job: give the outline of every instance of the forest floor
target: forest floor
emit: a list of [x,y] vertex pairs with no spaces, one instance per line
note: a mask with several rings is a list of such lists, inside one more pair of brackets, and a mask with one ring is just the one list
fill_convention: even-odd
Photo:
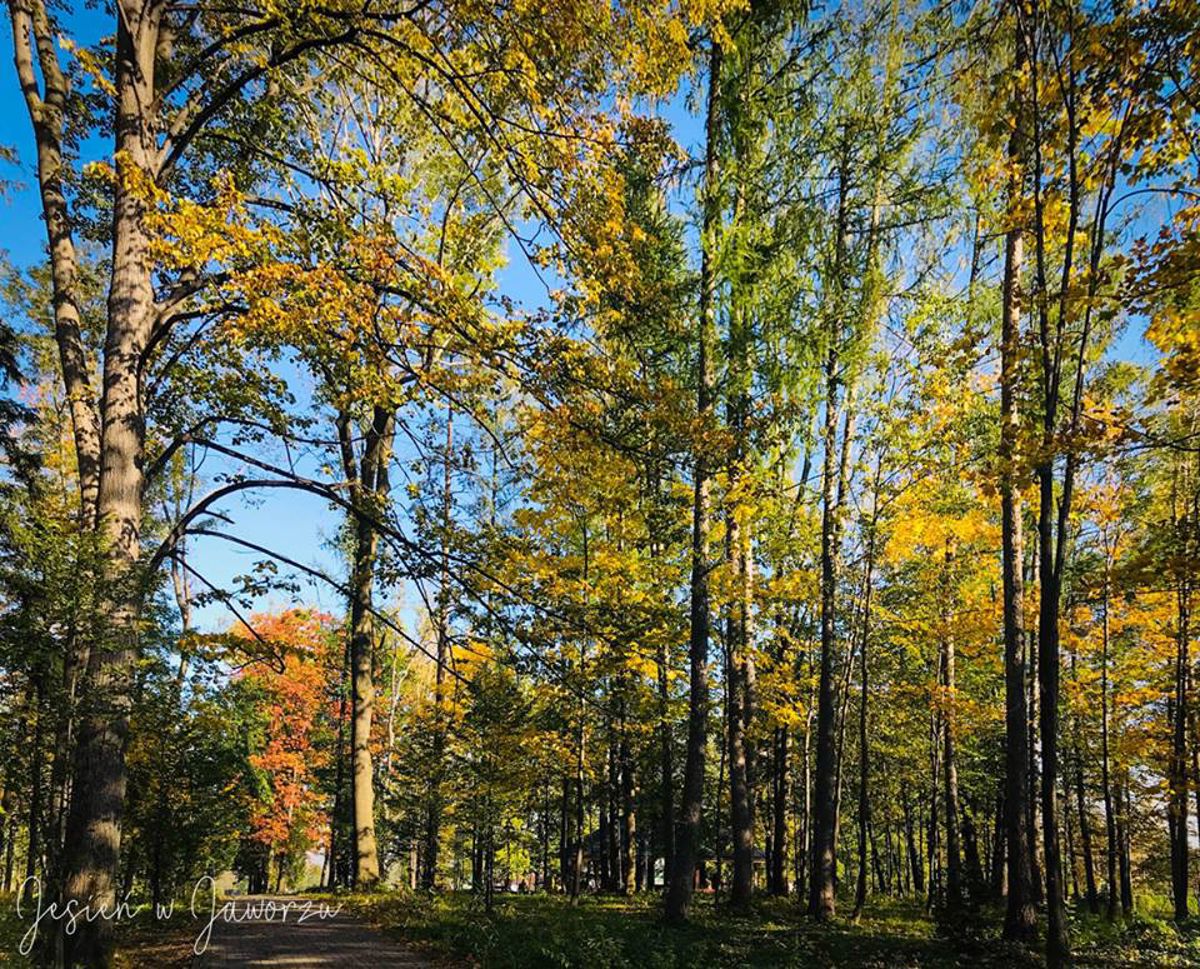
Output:
[[[428,951],[420,952],[358,918],[337,899],[326,916],[319,913],[320,904],[309,896],[231,897],[214,911],[193,916],[187,904],[177,904],[170,918],[155,922],[146,906],[138,909],[133,919],[118,926],[114,969],[336,969],[431,969],[449,964],[460,965],[464,958],[440,957]],[[23,933],[29,932],[28,921],[16,917],[15,897],[0,896],[0,901],[8,903],[0,916],[0,966],[31,967],[37,963],[20,953]]]
[[[540,967],[586,967],[592,969],[678,969],[685,967],[858,967],[874,969],[909,967],[991,969],[1041,965],[1038,955],[1000,940],[1000,912],[964,913],[953,925],[941,924],[914,901],[873,899],[857,925],[843,920],[819,927],[805,918],[794,900],[764,899],[743,915],[717,909],[710,896],[698,898],[690,924],[676,929],[661,923],[659,897],[585,897],[576,907],[558,896],[497,896],[490,916],[475,897],[459,892],[431,898],[405,891],[353,897],[347,907],[407,942],[493,969]],[[1078,966],[1111,969],[1119,967],[1200,966],[1200,920],[1180,931],[1158,918],[1140,916],[1119,925],[1110,925],[1100,917],[1073,916],[1072,930]]]
[[[541,967],[604,969],[678,969],[685,967],[838,967],[870,969],[1006,969],[1041,965],[1039,956],[999,940],[999,912],[966,913],[950,925],[928,915],[922,906],[907,900],[873,898],[858,925],[842,920],[820,927],[806,920],[794,900],[764,899],[743,915],[717,908],[710,897],[698,897],[690,924],[676,929],[661,923],[659,897],[586,896],[576,907],[559,896],[498,895],[490,915],[475,896],[462,892],[438,895],[393,891],[371,895],[305,896],[342,905],[345,916],[323,924],[351,932],[340,936],[320,928],[308,938],[292,922],[273,921],[245,935],[258,953],[286,947],[290,965],[387,965],[379,958],[390,950],[404,955],[403,965],[472,965],[494,969]],[[1200,966],[1200,918],[1181,928],[1153,915],[1142,914],[1112,926],[1100,918],[1075,913],[1071,928],[1077,966],[1099,969]],[[139,919],[120,930],[117,969],[182,969],[207,964],[193,960],[192,949],[199,928],[190,917],[159,924]],[[23,929],[8,897],[0,914],[0,966],[29,966],[16,952]],[[236,954],[218,965],[251,965]],[[296,960],[324,951],[326,961]],[[213,940],[221,939],[224,926],[216,925]]]

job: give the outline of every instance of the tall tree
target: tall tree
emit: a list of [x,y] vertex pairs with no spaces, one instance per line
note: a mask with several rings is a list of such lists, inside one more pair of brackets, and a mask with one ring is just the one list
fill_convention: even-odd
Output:
[[[1005,231],[1001,318],[1001,396],[999,468],[1002,526],[1003,629],[1005,664],[1005,836],[1007,859],[1006,937],[1031,942],[1036,928],[1036,914],[1033,902],[1033,876],[1029,831],[1027,754],[1029,744],[1025,681],[1025,614],[1023,582],[1024,557],[1018,452],[1020,425],[1018,402],[1021,389],[1021,290],[1023,251],[1023,229],[1015,222]],[[1010,218],[1016,218],[1016,207],[1022,195],[1020,160],[1024,125],[1019,90],[1014,85],[1012,130],[1007,151],[1014,167],[1007,188]],[[1019,72],[1025,59],[1021,30],[1014,30],[1015,66]]]
[[686,920],[691,902],[703,815],[704,775],[709,701],[707,668],[710,625],[709,596],[711,501],[709,423],[712,419],[715,393],[715,266],[720,214],[718,152],[720,116],[719,96],[723,55],[721,38],[713,31],[709,38],[705,116],[705,156],[701,200],[701,259],[697,321],[697,393],[696,408],[699,438],[694,448],[689,651],[689,710],[680,826],[674,843],[674,862],[666,899],[666,917],[672,921]]

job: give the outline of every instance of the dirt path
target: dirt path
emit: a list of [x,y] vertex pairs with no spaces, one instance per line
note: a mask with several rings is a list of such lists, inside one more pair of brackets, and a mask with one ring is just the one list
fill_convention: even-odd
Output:
[[285,967],[289,969],[431,969],[435,963],[395,942],[343,911],[323,918],[320,903],[310,903],[298,897],[241,897],[230,901],[228,910],[219,911],[204,952],[192,961],[193,969],[213,969]]

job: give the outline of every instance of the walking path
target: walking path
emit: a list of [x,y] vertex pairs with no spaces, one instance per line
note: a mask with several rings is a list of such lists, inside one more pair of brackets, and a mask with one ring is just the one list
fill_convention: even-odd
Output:
[[285,967],[292,969],[432,969],[435,963],[395,942],[343,911],[324,915],[320,904],[298,897],[257,896],[232,899],[227,908],[218,910],[206,950],[192,961],[194,969],[215,969]]

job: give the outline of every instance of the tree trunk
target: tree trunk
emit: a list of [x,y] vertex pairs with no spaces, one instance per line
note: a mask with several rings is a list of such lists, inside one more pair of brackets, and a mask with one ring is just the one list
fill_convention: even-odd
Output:
[[777,727],[774,732],[773,743],[772,834],[774,848],[770,873],[770,891],[772,895],[780,897],[787,895],[787,845],[788,833],[787,814],[790,802],[789,767],[790,734],[786,727]]
[[1169,778],[1170,783],[1168,808],[1171,834],[1170,848],[1174,918],[1179,921],[1186,920],[1189,911],[1188,858],[1189,847],[1188,824],[1188,788],[1186,734],[1188,701],[1187,692],[1187,680],[1190,632],[1189,628],[1190,604],[1185,581],[1181,581],[1177,589],[1177,644],[1173,703],[1171,756]]
[[[740,281],[734,276],[730,309],[727,422],[729,431],[728,476],[729,481],[726,514],[727,557],[735,585],[734,601],[730,604],[728,624],[729,680],[729,766],[733,865],[730,901],[733,907],[744,910],[753,896],[754,815],[755,800],[752,745],[746,737],[753,719],[755,672],[753,652],[753,538],[744,509],[749,496],[751,455],[748,423],[753,372],[752,334],[740,290]],[[736,183],[732,220],[736,230],[744,217],[744,186],[735,165]],[[740,158],[745,154],[741,139],[735,138],[735,155]]]
[[637,889],[636,856],[637,839],[636,806],[636,788],[634,780],[634,760],[632,756],[628,726],[626,721],[625,700],[623,695],[622,708],[620,746],[619,750],[622,816],[621,835],[622,873],[621,894],[632,895]]
[[571,859],[569,847],[570,843],[569,800],[569,781],[565,772],[562,776],[559,821],[559,868],[561,887],[564,892],[570,883]]
[[345,779],[345,728],[347,717],[348,698],[347,683],[350,673],[351,642],[347,640],[343,654],[342,668],[339,683],[339,694],[335,756],[335,781],[333,802],[330,814],[330,828],[328,858],[328,879],[324,887],[333,888],[339,884],[338,860],[341,850],[338,834],[342,822]]
[[[735,908],[743,909],[750,903],[753,892],[753,794],[751,786],[746,733],[749,717],[750,687],[748,681],[749,657],[742,654],[745,626],[739,621],[730,620],[730,651],[727,716],[728,720],[729,770],[731,798],[732,868],[730,904]],[[741,605],[735,605],[733,612],[740,612]],[[733,540],[741,541],[735,534]]]
[[[667,648],[665,642],[660,645],[657,664],[658,686],[660,757],[660,808],[661,814],[660,823],[664,864],[665,881],[669,879],[669,874],[673,869],[674,842],[675,830],[673,744],[670,716]],[[653,888],[653,877],[651,877],[648,888]],[[651,860],[651,873],[653,876],[653,860]]]
[[433,762],[426,812],[424,866],[422,873],[422,887],[430,891],[436,888],[440,842],[446,736],[448,726],[446,722],[446,678],[450,660],[449,641],[450,576],[449,563],[449,544],[453,501],[451,457],[454,445],[453,408],[447,408],[443,461],[443,491],[441,559],[436,618],[437,628],[434,710]]
[[978,841],[978,830],[974,822],[973,811],[974,805],[969,803],[960,807],[960,822],[962,835],[963,857],[966,879],[965,877],[966,896],[974,908],[984,897],[984,876]]
[[942,643],[942,666],[945,702],[945,709],[942,715],[943,753],[946,847],[946,906],[951,909],[959,907],[962,901],[962,886],[960,840],[960,813],[955,742],[956,671],[955,642],[949,627],[949,604],[951,600],[951,572],[954,556],[950,541],[947,540],[944,562],[944,579],[945,585],[944,604],[947,610],[943,618]]
[[[94,527],[97,513],[101,462],[100,420],[82,333],[77,258],[64,182],[63,137],[67,121],[69,82],[59,65],[54,31],[43,0],[9,0],[15,61],[35,136],[38,188],[47,235],[56,343],[72,426],[80,491],[80,522],[86,530]],[[88,662],[86,641],[79,637],[75,641],[79,651],[67,656],[69,678],[80,673]],[[38,73],[43,84],[39,95]]]
[[[1027,698],[1029,746],[1026,755],[1027,786],[1030,793],[1027,810],[1027,829],[1029,833],[1030,868],[1032,879],[1032,899],[1036,907],[1040,908],[1044,901],[1045,889],[1043,877],[1044,863],[1042,832],[1039,816],[1040,806],[1040,771],[1038,763],[1038,722],[1040,718],[1040,704],[1038,698],[1038,655],[1037,628],[1035,623],[1027,632],[1026,639]],[[1037,567],[1037,544],[1035,540],[1030,556],[1032,562],[1030,585],[1037,586],[1039,582]]]
[[715,836],[715,851],[713,884],[718,896],[724,887],[724,841],[720,816],[721,793],[724,789],[729,748],[728,737],[728,721],[727,714],[729,703],[728,650],[725,649],[725,666],[726,674],[724,678],[725,688],[722,706],[722,735],[719,744],[719,756],[716,793],[712,800],[714,807],[712,826]]
[[989,857],[990,883],[990,894],[993,899],[998,901],[1007,897],[1007,851],[1006,838],[1007,810],[1003,792],[1007,779],[1002,777],[1000,785],[1001,790],[997,796],[991,850]]
[[[1200,825],[1200,735],[1197,731],[1197,712],[1195,703],[1189,703],[1189,720],[1188,727],[1191,765],[1190,765],[1194,788],[1194,801],[1198,825]],[[1192,692],[1194,671],[1189,666],[1187,687],[1189,694]]]
[[3,792],[0,796],[0,857],[0,866],[3,870],[0,874],[0,890],[6,894],[11,891],[14,874],[14,853],[17,827],[15,777],[17,770],[17,762],[15,758],[10,758],[5,770]]
[[33,896],[33,878],[40,878],[43,873],[42,838],[44,827],[44,757],[42,749],[46,716],[44,678],[44,673],[29,678],[24,699],[25,721],[20,732],[25,736],[30,736],[29,724],[32,724],[31,746],[28,752],[29,778],[29,800],[27,808],[26,829],[27,835],[25,877],[25,904],[31,904]]
[[1120,852],[1110,773],[1110,738],[1109,687],[1110,639],[1109,607],[1111,574],[1111,560],[1105,534],[1105,556],[1102,592],[1102,646],[1101,669],[1101,781],[1105,814],[1107,897],[1106,916],[1110,921],[1115,920],[1119,893],[1117,870],[1117,857]]
[[609,891],[618,891],[623,886],[621,839],[622,824],[617,823],[621,815],[618,806],[620,798],[620,785],[619,762],[616,739],[610,723],[609,727],[608,762],[608,781],[605,791],[607,826],[605,843],[606,869],[605,889]]
[[376,406],[363,436],[362,454],[356,459],[352,420],[348,413],[339,414],[337,424],[344,472],[351,486],[354,537],[350,597],[351,755],[351,804],[353,855],[353,881],[356,888],[371,888],[381,879],[374,821],[374,769],[370,745],[375,702],[374,669],[374,616],[373,597],[377,549],[377,521],[388,492],[388,466],[390,461],[393,417],[388,409]]
[[925,872],[914,829],[914,825],[907,791],[903,791],[902,796],[902,803],[904,823],[904,832],[913,889],[918,896],[925,893]]
[[579,902],[583,885],[585,825],[585,776],[587,732],[586,723],[585,694],[582,687],[587,681],[587,618],[589,570],[589,533],[585,522],[582,532],[582,574],[584,586],[584,636],[580,643],[579,662],[579,679],[581,686],[576,714],[576,749],[574,785],[575,789],[575,834],[570,895],[573,905]]
[[[702,823],[704,772],[708,709],[709,574],[710,491],[708,443],[700,440],[695,448],[691,565],[689,662],[690,668],[688,736],[681,818],[666,903],[666,917],[673,922],[687,919],[693,891],[693,880]],[[698,317],[698,363],[697,416],[702,423],[711,418],[715,381],[715,253],[720,204],[717,188],[717,156],[719,129],[719,91],[722,59],[721,46],[714,38],[711,43],[706,111],[706,151],[704,185],[700,295]]]
[[[826,382],[822,482],[820,664],[818,689],[815,805],[808,910],[810,916],[822,921],[831,919],[836,912],[837,762],[836,745],[837,717],[834,681],[834,655],[836,647],[836,589],[838,577],[839,505],[835,491],[838,447],[839,389],[841,378],[839,356],[841,332],[835,316],[829,321],[825,373]],[[846,241],[847,191],[844,158],[839,179],[835,266],[835,285],[839,283]]]
[[1126,772],[1121,788],[1118,793],[1119,813],[1117,820],[1117,830],[1119,847],[1120,887],[1122,913],[1124,917],[1129,917],[1133,911],[1133,900],[1131,868],[1130,831],[1128,820],[1131,812],[1129,780]]
[[[941,773],[940,758],[941,717],[935,708],[930,714],[929,749],[930,753],[929,800],[929,811],[927,819],[927,855],[929,862],[928,890],[926,901],[926,909],[932,909],[937,899],[941,883],[941,867],[939,863],[938,824],[939,809],[938,804],[939,777]],[[941,672],[939,668],[938,678],[940,682]]]
[[869,683],[869,649],[875,547],[878,521],[878,506],[882,467],[882,454],[876,464],[874,494],[875,509],[872,514],[867,548],[864,583],[863,625],[860,646],[860,700],[858,729],[859,749],[858,834],[858,875],[852,920],[857,921],[861,914],[867,895],[867,838],[871,820],[869,785],[870,762],[868,725]]
[[[1022,512],[1016,466],[1019,432],[1018,393],[1020,381],[1020,284],[1023,250],[1022,228],[1014,225],[1006,233],[1002,301],[1000,482],[1002,524],[1003,619],[1005,666],[1005,809],[1007,860],[1007,898],[1003,937],[1029,943],[1036,935],[1037,919],[1034,901],[1032,854],[1029,821],[1029,713],[1026,702],[1025,633],[1024,622]],[[1020,193],[1020,180],[1014,176],[1009,187],[1010,205],[1014,205]],[[1009,147],[1010,158],[1018,155],[1018,134],[1015,129]],[[1018,36],[1018,65],[1023,47]]]
[[[813,824],[812,798],[813,784],[812,730],[815,708],[813,690],[810,688],[806,710],[802,749],[801,801],[801,816],[800,839],[796,855],[797,872],[796,881],[796,891],[799,899],[806,899],[811,881],[809,863],[812,856]],[[811,679],[811,654],[809,660],[809,675]]]
[[1079,835],[1085,880],[1085,895],[1089,912],[1099,915],[1099,906],[1095,876],[1090,823],[1086,801],[1082,743],[1078,736],[1079,727],[1076,723],[1076,753],[1075,790],[1079,823]]
[[356,522],[350,617],[352,714],[351,719],[351,794],[353,826],[354,861],[354,887],[370,887],[378,881],[380,876],[374,826],[374,776],[370,745],[375,693],[373,675],[373,621],[368,609],[372,598],[376,541],[374,528],[363,519]]
[[[154,94],[155,58],[162,6],[149,5],[118,21],[115,68],[117,177],[113,195],[113,243],[104,357],[100,477],[97,493],[97,517],[104,547],[98,643],[89,651],[87,702],[79,733],[67,843],[65,897],[81,905],[114,910],[127,776],[125,761],[134,666],[137,655],[141,584],[137,566],[141,551],[143,464],[145,441],[142,386],[142,361],[155,316],[150,243],[145,224],[145,199],[137,184],[150,176],[154,138],[147,121]],[[105,918],[86,923],[68,942],[68,960],[99,966],[109,963],[113,919]]]
[[1069,795],[1067,771],[1062,771],[1062,783],[1059,795],[1060,805],[1065,805],[1063,816],[1063,828],[1065,844],[1065,851],[1063,861],[1063,876],[1064,895],[1070,882],[1070,898],[1078,904],[1080,897],[1077,857],[1075,849],[1074,832],[1075,817],[1071,809],[1071,800]]
[[1047,925],[1047,960],[1052,969],[1066,961],[1069,949],[1064,907],[1057,796],[1058,774],[1058,739],[1060,575],[1052,551],[1054,544],[1052,512],[1056,508],[1051,465],[1040,467],[1039,552],[1041,559],[1041,596],[1038,637],[1039,660],[1040,732],[1042,754],[1041,777],[1041,800],[1045,862]]

